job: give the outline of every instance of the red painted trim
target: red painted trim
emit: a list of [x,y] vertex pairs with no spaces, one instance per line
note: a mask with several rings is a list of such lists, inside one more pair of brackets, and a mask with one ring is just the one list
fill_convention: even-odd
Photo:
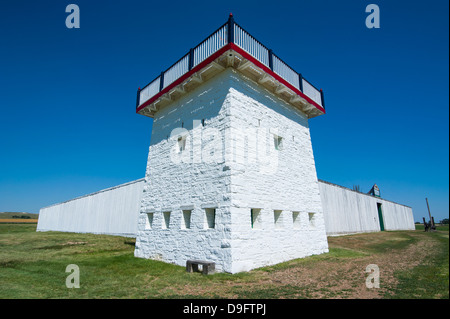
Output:
[[195,73],[199,71],[206,66],[219,57],[228,50],[230,49],[230,44],[227,44],[203,61],[194,67],[188,72],[183,75],[179,78],[166,87],[161,91],[137,108],[136,113],[145,107],[152,103],[161,96],[169,91],[176,86],[180,84]]
[[281,77],[248,53],[233,43],[231,43],[226,45],[220,49],[186,73],[166,87],[161,91],[145,102],[140,106],[136,110],[136,114],[142,109],[149,105],[164,94],[170,91],[171,89],[180,84],[195,73],[199,71],[213,61],[219,57],[228,50],[233,50],[241,55],[246,59],[250,61],[258,67],[273,77],[278,81],[283,84],[317,108],[325,114],[325,109]]
[[248,53],[236,45],[232,43],[230,43],[231,49],[235,51],[254,64],[273,77],[278,81],[283,84],[289,88],[304,99],[324,113],[325,113],[325,109],[321,106],[292,85],[277,74],[268,67],[259,61]]

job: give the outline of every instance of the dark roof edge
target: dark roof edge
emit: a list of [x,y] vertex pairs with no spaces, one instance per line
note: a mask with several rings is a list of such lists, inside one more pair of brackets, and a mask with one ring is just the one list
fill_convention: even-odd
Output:
[[407,207],[412,209],[412,207],[407,205],[402,204],[389,200],[385,199],[381,197],[376,197],[369,194],[356,191],[347,187],[342,186],[337,184],[332,183],[324,180],[318,179],[318,181],[323,183],[326,184],[339,187],[356,193],[362,195],[368,196],[372,198],[379,199],[384,201],[391,202],[391,203]]

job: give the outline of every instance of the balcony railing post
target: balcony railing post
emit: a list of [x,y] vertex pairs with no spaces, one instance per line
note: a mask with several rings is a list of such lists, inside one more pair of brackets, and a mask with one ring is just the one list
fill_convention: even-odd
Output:
[[192,47],[189,52],[188,67],[189,72],[193,67],[194,61],[194,50]]
[[160,87],[159,91],[163,91],[162,90],[164,87],[164,72],[165,71],[161,72],[160,81]]
[[234,43],[234,23],[235,25],[234,19],[232,13],[230,13],[228,21],[228,43]]
[[268,57],[269,67],[273,72],[273,52],[270,48],[270,50],[268,50]]
[[303,93],[303,79],[302,74],[299,73],[299,88],[302,93]]
[[321,88],[320,90],[321,98],[322,106],[325,110],[324,96],[323,91]]
[[140,104],[140,90],[141,92],[140,86],[137,91],[136,103],[136,107],[137,109]]

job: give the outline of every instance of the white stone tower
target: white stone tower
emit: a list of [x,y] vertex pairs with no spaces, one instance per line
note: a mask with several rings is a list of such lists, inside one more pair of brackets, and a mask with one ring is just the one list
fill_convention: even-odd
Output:
[[308,119],[325,113],[322,93],[238,25],[231,16],[226,23],[143,89],[138,91],[137,113],[154,118],[134,256],[156,259],[184,266],[189,259],[198,259],[216,262],[216,270],[234,273],[328,251],[325,227],[308,123]]

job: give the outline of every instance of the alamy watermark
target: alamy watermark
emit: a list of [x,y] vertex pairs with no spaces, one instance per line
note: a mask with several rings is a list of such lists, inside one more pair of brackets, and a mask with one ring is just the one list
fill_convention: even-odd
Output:
[[80,28],[80,10],[78,5],[74,4],[69,4],[68,6],[67,4],[65,11],[66,13],[70,13],[66,18],[65,23],[66,27],[70,29],[73,28]]
[[367,28],[371,29],[374,28],[380,28],[380,10],[378,5],[374,4],[369,4],[368,6],[367,4],[365,11],[366,13],[370,13],[366,18],[365,23]]
[[367,288],[371,289],[374,288],[380,288],[380,271],[378,265],[374,264],[371,264],[367,265],[365,272],[369,274],[368,275],[365,283]]
[[67,276],[66,281],[66,287],[69,288],[80,288],[80,270],[77,264],[69,264],[66,268],[65,273],[71,273]]
[[288,137],[287,132],[283,133],[284,136],[280,135],[278,128],[270,128],[254,127],[238,128],[234,127],[220,130],[216,127],[212,127],[204,126],[204,121],[194,120],[192,131],[182,127],[176,128],[172,130],[168,141],[170,149],[170,159],[173,164],[177,165],[202,163],[205,164],[219,164],[223,163],[226,166],[230,164],[236,164],[251,167],[252,169],[264,174],[275,174],[278,169],[279,153],[283,148],[283,144],[294,142],[294,136]]
[[[376,4],[370,4],[366,6],[365,12],[370,14],[366,17],[365,24],[367,28],[371,29],[376,28],[376,29],[380,28],[380,7]],[[66,27],[70,29],[75,28],[80,28],[80,9],[78,5],[74,4],[70,4],[66,6],[65,13],[71,13],[67,16],[65,21]]]

